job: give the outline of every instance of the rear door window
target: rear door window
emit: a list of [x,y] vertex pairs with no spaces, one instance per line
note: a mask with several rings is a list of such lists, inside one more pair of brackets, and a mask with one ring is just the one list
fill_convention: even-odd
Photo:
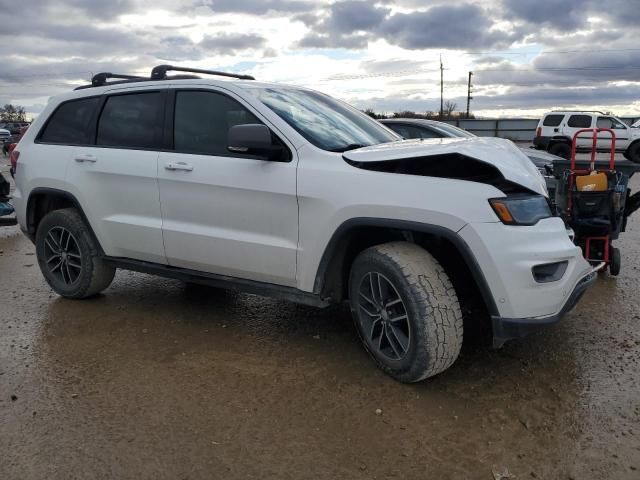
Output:
[[590,128],[591,126],[592,117],[589,115],[571,115],[567,124],[569,127],[576,128]]
[[161,145],[164,111],[164,92],[140,92],[133,94],[115,95],[108,98],[101,113],[98,124],[97,139],[96,145],[126,148],[155,149],[160,149]]
[[48,143],[74,145],[88,145],[93,142],[88,127],[95,110],[97,108],[100,101],[99,97],[91,97],[66,102],[60,105],[50,117],[39,137],[39,141],[43,143]]
[[564,115],[558,115],[554,114],[552,115],[548,115],[544,118],[543,122],[543,126],[554,127],[559,126],[561,122],[564,117]]

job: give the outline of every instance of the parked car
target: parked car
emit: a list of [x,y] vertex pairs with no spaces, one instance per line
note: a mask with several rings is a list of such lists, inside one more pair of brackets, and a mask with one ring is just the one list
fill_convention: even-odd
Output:
[[[569,111],[554,111],[544,115],[539,121],[533,144],[537,149],[544,150],[564,158],[570,158],[572,140],[574,135],[581,129],[596,128],[605,128],[612,129],[616,135],[615,150],[623,154],[630,161],[640,163],[640,130],[631,127],[615,116],[601,112]],[[603,152],[609,152],[611,148],[611,137],[606,133],[601,133],[597,142],[597,150]],[[592,139],[590,135],[586,133],[578,138],[577,151],[591,151]]]
[[[66,298],[79,299],[94,296],[109,286],[118,267],[282,298],[320,307],[347,301],[366,349],[383,370],[402,382],[415,382],[445,371],[458,358],[463,338],[463,312],[475,312],[472,323],[490,319],[495,345],[560,319],[577,301],[596,275],[569,238],[562,220],[552,216],[544,184],[535,167],[513,143],[504,139],[452,138],[434,141],[404,140],[355,108],[318,92],[297,87],[257,82],[246,76],[159,65],[148,79],[109,80],[111,73],[95,76],[90,86],[53,98],[16,147],[16,185],[14,200],[21,228],[35,244],[39,267],[52,289]],[[167,71],[210,74],[209,78],[167,77]],[[213,75],[224,75],[232,80],[218,81]]]
[[20,140],[29,127],[25,126],[26,127],[21,127],[20,132],[16,135],[12,135],[8,141],[3,145],[3,153],[8,154],[11,166],[10,171],[13,178],[15,170],[15,164],[18,158],[12,153]]
[[10,131],[6,129],[0,128],[0,142],[4,144],[6,141],[10,139],[11,135]]
[[[447,123],[433,120],[423,119],[399,118],[392,119],[383,119],[379,121],[405,139],[422,138],[420,139],[433,138],[471,138],[476,136],[468,131]],[[544,177],[551,198],[553,200],[557,181],[552,175],[553,169],[553,161],[560,158],[554,155],[529,148],[521,148],[521,150],[532,162]]]
[[640,120],[638,120],[632,124],[631,127],[632,128],[640,128]]
[[0,123],[0,128],[3,129],[9,130],[9,132],[13,135],[19,134],[21,128],[30,126],[29,125],[29,123],[25,122],[3,122],[5,123]]
[[16,217],[11,216],[14,212],[14,208],[10,202],[10,185],[9,183],[0,172],[0,226],[8,226],[16,224]]

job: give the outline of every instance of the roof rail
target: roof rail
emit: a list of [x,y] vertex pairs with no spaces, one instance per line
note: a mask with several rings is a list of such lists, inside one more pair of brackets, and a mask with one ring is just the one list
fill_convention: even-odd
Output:
[[160,65],[153,68],[151,74],[151,80],[162,80],[167,79],[167,72],[170,71],[205,74],[235,78],[245,80],[255,80],[254,76],[209,70],[184,67],[180,67],[169,65]]
[[585,113],[595,113],[605,115],[611,115],[611,113],[603,112],[601,111],[583,110],[561,109],[563,110],[552,110],[552,113],[564,113],[568,112]]

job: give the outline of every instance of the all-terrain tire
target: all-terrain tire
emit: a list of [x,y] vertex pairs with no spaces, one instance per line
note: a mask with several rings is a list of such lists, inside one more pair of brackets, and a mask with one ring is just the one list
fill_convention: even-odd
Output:
[[[457,295],[449,278],[440,264],[423,248],[409,242],[392,242],[367,249],[358,255],[351,268],[349,288],[351,309],[358,332],[366,349],[381,369],[394,378],[402,382],[417,382],[440,373],[452,365],[459,355],[463,338],[463,319]],[[370,327],[368,323],[372,318],[365,311],[375,310],[362,296],[369,297],[367,284],[373,277],[386,284],[386,291],[400,298],[407,316],[408,345],[402,356],[391,358],[381,350],[383,330],[378,338],[373,333],[377,327]],[[392,313],[386,312],[383,328],[390,329],[389,320]],[[396,304],[391,309],[399,305],[396,300],[381,300],[380,305]],[[391,346],[390,331],[387,343]],[[379,287],[380,297],[385,297]],[[395,353],[397,349],[386,348]],[[397,346],[401,346],[399,342],[394,342]]]
[[549,153],[553,154],[566,159],[570,159],[571,155],[571,144],[564,142],[555,142],[548,149]]
[[[111,284],[115,274],[115,268],[105,262],[101,256],[98,246],[77,210],[72,208],[67,208],[53,211],[44,216],[39,225],[36,234],[36,254],[40,268],[47,282],[56,293],[66,298],[81,299],[93,296],[105,289]],[[62,252],[65,246],[58,243],[66,243],[67,251],[63,252],[65,260],[71,263],[65,274],[61,273],[64,267],[54,270],[62,256],[54,258],[59,246]]]

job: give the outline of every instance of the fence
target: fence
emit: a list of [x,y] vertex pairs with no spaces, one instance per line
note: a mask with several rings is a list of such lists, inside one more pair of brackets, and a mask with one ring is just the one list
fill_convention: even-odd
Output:
[[[487,137],[499,137],[521,142],[529,142],[533,140],[539,119],[511,118],[502,118],[500,119],[458,119],[445,122],[464,129],[478,136]],[[618,117],[622,120],[629,124],[633,123],[639,117]]]

